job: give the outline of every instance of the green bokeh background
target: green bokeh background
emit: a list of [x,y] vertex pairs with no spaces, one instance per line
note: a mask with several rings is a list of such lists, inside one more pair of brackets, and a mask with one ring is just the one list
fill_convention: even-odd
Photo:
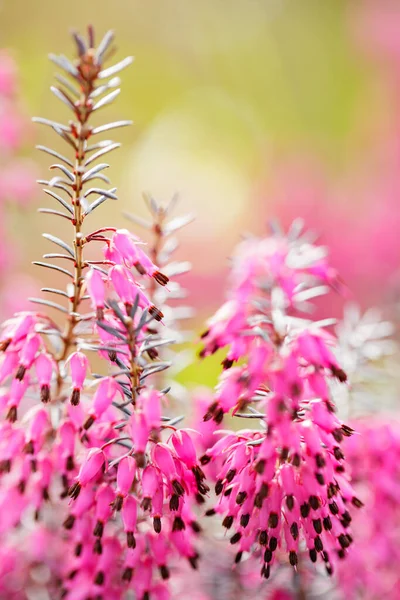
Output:
[[[22,98],[26,113],[61,120],[66,118],[65,108],[48,92],[55,68],[46,58],[48,52],[71,54],[72,46],[68,33],[72,26],[82,31],[88,22],[94,25],[100,37],[109,27],[116,31],[120,58],[127,54],[135,55],[134,65],[123,73],[123,92],[117,102],[101,115],[102,121],[132,117],[135,127],[115,133],[114,137],[124,143],[124,151],[110,156],[113,183],[118,186],[120,202],[117,210],[111,202],[93,216],[92,228],[109,222],[123,227],[122,210],[142,212],[140,190],[145,186],[166,197],[173,191],[170,175],[183,156],[189,174],[181,185],[177,166],[176,189],[184,189],[182,207],[187,197],[189,208],[197,213],[197,224],[184,239],[184,246],[200,273],[206,269],[222,270],[231,247],[243,227],[259,227],[254,205],[254,186],[269,179],[272,162],[282,154],[300,151],[317,156],[332,174],[350,170],[362,150],[364,128],[377,102],[384,113],[385,101],[374,74],[355,49],[350,10],[355,4],[346,0],[69,0],[3,0],[0,4],[0,46],[10,48],[20,68]],[[30,207],[11,216],[9,227],[29,257],[37,257],[48,248],[40,236],[44,220]],[[209,361],[185,371],[184,379],[207,383],[214,381],[217,361]],[[35,127],[33,135],[37,143],[56,145],[52,132]],[[38,162],[41,177],[46,176],[47,157],[32,154]],[[46,227],[56,234],[62,231],[46,218]],[[203,232],[208,235],[206,252],[200,251]],[[221,299],[211,296],[209,310]],[[27,272],[39,275],[27,264]]]

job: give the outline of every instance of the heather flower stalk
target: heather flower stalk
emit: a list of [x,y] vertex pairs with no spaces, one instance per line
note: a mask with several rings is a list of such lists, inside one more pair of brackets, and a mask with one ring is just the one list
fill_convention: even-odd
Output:
[[[200,529],[193,508],[209,491],[197,458],[191,430],[175,429],[180,419],[163,416],[166,391],[153,387],[154,376],[168,368],[169,363],[158,359],[158,348],[168,343],[154,325],[163,323],[164,313],[157,304],[157,286],[166,286],[170,279],[156,264],[158,252],[149,257],[141,240],[128,230],[106,226],[91,232],[85,221],[105,200],[116,200],[116,188],[110,188],[103,157],[120,145],[109,140],[98,141],[99,135],[130,123],[126,120],[93,127],[90,116],[112,102],[119,93],[117,73],[133,61],[129,57],[110,67],[103,66],[113,51],[113,34],[109,31],[95,48],[93,28],[89,28],[87,39],[74,33],[78,56],[73,63],[64,56],[49,56],[65,74],[57,76],[59,86],[50,89],[73,115],[67,125],[40,118],[34,120],[49,127],[66,143],[66,155],[41,145],[40,149],[59,161],[50,168],[61,172],[48,181],[42,180],[46,192],[63,210],[43,209],[45,213],[64,219],[71,225],[72,244],[48,233],[43,236],[58,248],[56,252],[35,263],[67,278],[66,288],[46,287],[41,291],[67,303],[41,298],[31,298],[44,312],[23,312],[15,315],[2,326],[0,336],[0,377],[3,386],[0,405],[2,409],[0,456],[0,506],[11,506],[0,527],[1,545],[17,556],[30,533],[16,525],[30,517],[30,529],[50,537],[52,544],[63,549],[60,560],[54,564],[43,551],[43,560],[51,571],[45,586],[52,597],[81,598],[120,598],[133,590],[137,599],[168,598],[169,565],[178,557],[184,557],[192,568],[197,568],[198,556],[195,544]],[[94,352],[103,359],[105,374],[93,374],[90,357]],[[87,258],[86,246],[100,243],[101,253],[95,260]],[[63,315],[63,326],[45,312],[49,308]],[[13,582],[11,561],[2,592],[8,593],[7,580]]]
[[350,530],[353,506],[362,506],[352,488],[341,445],[354,431],[342,423],[335,413],[332,389],[346,384],[346,376],[335,356],[335,337],[325,329],[333,320],[314,321],[300,317],[301,312],[310,308],[310,300],[341,284],[327,261],[325,249],[312,244],[297,221],[285,237],[279,230],[267,239],[247,239],[241,243],[233,259],[231,292],[227,301],[210,320],[203,336],[202,357],[224,348],[227,352],[215,397],[204,414],[205,422],[221,423],[225,414],[259,421],[261,428],[217,432],[217,441],[206,451],[201,461],[203,465],[217,463],[215,492],[219,499],[209,514],[221,514],[224,528],[230,531],[230,543],[237,548],[235,563],[239,563],[245,553],[255,552],[262,561],[262,575],[268,579],[274,563],[286,554],[291,565],[296,568],[305,547],[312,562],[322,561],[330,575],[338,559],[344,559],[353,540]]
[[193,315],[192,307],[182,304],[188,294],[178,279],[191,270],[191,264],[187,261],[174,260],[174,255],[179,246],[179,242],[176,237],[176,233],[191,223],[195,217],[191,214],[172,216],[178,200],[178,194],[174,195],[170,201],[165,204],[159,203],[151,194],[145,193],[144,198],[151,219],[145,219],[129,213],[124,214],[132,222],[146,231],[149,239],[149,253],[152,262],[160,266],[164,274],[173,279],[165,286],[157,285],[155,277],[148,278],[146,288],[148,296],[154,304],[160,308],[164,314],[163,323],[154,323],[152,327],[153,335],[163,340],[162,352],[163,358],[171,364],[169,369],[159,373],[157,378],[159,386],[171,387],[171,396],[185,404],[189,399],[187,390],[178,384],[175,378],[178,372],[184,369],[193,359],[192,352],[186,349],[177,351],[169,342],[172,340],[179,344],[192,340],[192,334],[181,327],[181,322],[190,319]]

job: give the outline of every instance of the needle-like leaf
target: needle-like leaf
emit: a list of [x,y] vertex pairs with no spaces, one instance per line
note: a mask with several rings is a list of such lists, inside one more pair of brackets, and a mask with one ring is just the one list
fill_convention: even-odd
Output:
[[35,298],[31,297],[27,299],[33,303],[47,306],[55,309],[66,314],[68,314],[68,310],[64,307],[54,302],[39,298]]
[[92,135],[94,135],[116,128],[128,126],[132,124],[132,121],[128,120],[123,120],[125,121],[118,121],[99,126],[92,129]]
[[[43,189],[44,192],[49,195],[55,199],[69,212],[73,215],[73,210],[71,206],[60,196],[51,190],[45,189]],[[44,183],[47,184],[47,183],[48,182]]]
[[74,279],[73,274],[66,269],[63,268],[56,265],[51,264],[42,262],[40,261],[33,261],[33,263],[32,264],[43,267],[58,271],[68,276],[72,279]]
[[52,149],[45,146],[40,145],[36,145],[36,149],[40,150],[61,160],[71,167],[72,169],[74,165],[71,160],[70,160],[66,157]]
[[112,66],[108,68],[101,71],[98,76],[100,80],[101,79],[107,78],[119,72],[123,69],[130,65],[133,61],[135,59],[131,56],[129,56]]
[[59,246],[65,250],[69,254],[73,257],[75,256],[73,249],[65,242],[59,238],[50,234],[46,233],[43,233],[42,236],[46,239]]

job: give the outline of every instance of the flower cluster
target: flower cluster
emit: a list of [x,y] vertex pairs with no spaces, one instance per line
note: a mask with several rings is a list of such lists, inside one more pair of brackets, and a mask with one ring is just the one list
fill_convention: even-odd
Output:
[[280,231],[264,240],[252,239],[242,242],[234,259],[230,298],[209,322],[209,326],[203,337],[204,347],[200,354],[204,356],[228,347],[214,401],[207,408],[204,419],[220,423],[226,413],[259,420],[262,428],[220,433],[219,439],[202,457],[203,464],[223,458],[215,486],[216,494],[222,496],[213,510],[222,516],[225,529],[235,529],[229,541],[237,546],[236,562],[240,561],[243,554],[256,548],[263,561],[262,573],[267,579],[277,555],[288,552],[290,565],[297,566],[301,539],[306,546],[312,563],[321,559],[330,575],[338,557],[343,559],[352,541],[349,525],[352,519],[351,506],[362,506],[350,484],[341,447],[344,438],[352,435],[352,429],[343,424],[336,415],[331,390],[333,386],[345,384],[346,376],[334,355],[335,337],[324,329],[331,321],[314,322],[300,318],[299,312],[307,308],[309,300],[327,291],[327,286],[339,287],[338,277],[327,262],[325,249],[312,244],[296,223],[285,237]]
[[[79,57],[73,63],[63,56],[50,56],[67,75],[57,75],[60,86],[51,90],[72,112],[75,118],[66,125],[43,119],[35,120],[50,127],[74,151],[71,159],[50,148],[40,148],[60,161],[50,168],[62,172],[45,183],[47,192],[64,210],[43,209],[47,213],[67,221],[74,235],[72,245],[48,233],[43,236],[59,250],[43,257],[56,261],[35,263],[69,278],[66,288],[42,288],[44,292],[65,300],[67,305],[40,297],[30,301],[64,315],[64,326],[44,312],[20,312],[4,323],[0,331],[0,409],[3,417],[0,423],[0,534],[1,546],[10,549],[10,555],[20,556],[19,548],[30,541],[32,532],[40,532],[63,552],[57,562],[43,550],[43,561],[51,572],[45,586],[48,592],[75,600],[91,598],[120,598],[132,589],[139,600],[168,598],[169,566],[175,557],[183,557],[195,569],[199,558],[194,541],[200,530],[194,509],[208,491],[190,430],[176,428],[178,420],[163,415],[167,390],[158,391],[150,382],[170,364],[159,359],[159,348],[166,343],[157,330],[165,315],[155,304],[148,285],[166,287],[169,279],[148,256],[140,239],[127,230],[108,227],[86,232],[84,225],[87,216],[107,199],[116,200],[115,188],[96,187],[95,180],[110,184],[103,172],[107,165],[97,160],[120,145],[109,140],[96,141],[99,134],[130,123],[125,120],[94,127],[90,123],[90,115],[111,102],[119,94],[117,73],[131,62],[130,57],[106,69],[103,63],[112,52],[113,32],[107,33],[96,49],[93,31],[90,27],[87,40],[74,33]],[[11,594],[17,583],[11,573],[15,560],[3,566],[8,575],[2,579],[2,594]],[[101,243],[102,254],[95,260],[86,259],[86,246]],[[91,357],[100,357],[103,372],[96,374]]]
[[357,514],[353,526],[358,542],[350,549],[348,559],[342,562],[338,571],[338,580],[340,588],[349,597],[359,596],[367,599],[380,598],[398,598],[400,590],[397,566],[399,555],[399,524],[400,520],[398,499],[399,487],[399,468],[400,434],[398,419],[389,420],[381,417],[377,420],[365,419],[356,422],[357,429],[360,434],[346,441],[345,448],[347,458],[351,466],[354,486],[365,505],[364,509]]

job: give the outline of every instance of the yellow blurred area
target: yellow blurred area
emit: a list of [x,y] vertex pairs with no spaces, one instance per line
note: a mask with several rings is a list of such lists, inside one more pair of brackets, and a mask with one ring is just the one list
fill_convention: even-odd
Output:
[[[130,130],[117,132],[116,137],[124,142],[124,149],[111,158],[113,180],[118,187],[121,200],[118,211],[110,204],[96,217],[101,224],[111,218],[120,225],[119,210],[142,210],[140,193],[144,188],[165,199],[175,191],[181,191],[183,207],[196,211],[198,218],[190,236],[198,236],[207,230],[210,247],[217,245],[217,261],[223,261],[243,227],[262,226],[251,210],[254,185],[268,175],[271,156],[300,145],[321,154],[334,165],[346,159],[351,149],[350,140],[365,81],[353,58],[347,29],[346,2],[341,0],[217,0],[195,1],[173,0],[55,1],[4,0],[0,9],[2,45],[11,48],[21,69],[22,89],[29,113],[60,120],[66,118],[66,110],[48,91],[55,67],[45,59],[48,52],[71,54],[72,45],[67,33],[71,27],[82,29],[92,22],[100,36],[110,26],[116,31],[120,57],[132,53],[136,59],[134,65],[123,74],[123,93],[116,103],[101,114],[101,119],[132,118],[136,123]],[[33,247],[42,227],[36,218],[25,222]],[[53,144],[53,133],[37,129],[35,136],[40,143]],[[209,256],[199,255],[198,269],[210,268]],[[44,171],[46,164],[45,157],[37,157]]]
[[[9,48],[20,67],[22,97],[26,113],[63,121],[68,118],[67,109],[49,91],[55,69],[45,56],[50,52],[72,55],[73,47],[69,35],[70,28],[84,31],[86,24],[92,23],[100,38],[109,27],[116,31],[119,59],[128,54],[136,56],[134,64],[122,74],[122,95],[97,118],[103,122],[132,117],[135,126],[114,132],[113,139],[124,142],[123,148],[110,156],[109,176],[118,188],[119,203],[107,202],[90,218],[90,229],[105,225],[126,226],[122,211],[145,213],[141,197],[142,191],[150,191],[156,198],[168,200],[176,190],[181,194],[180,210],[194,212],[198,220],[183,233],[183,252],[194,264],[194,273],[200,278],[212,272],[217,280],[223,276],[231,249],[243,230],[265,231],[266,225],[257,212],[256,193],[270,175],[273,163],[279,156],[299,150],[319,156],[333,171],[347,168],[360,149],[359,130],[376,93],[354,51],[348,30],[348,0],[65,0],[3,0],[0,5],[1,46]],[[67,227],[48,216],[38,216],[32,206],[10,218],[10,229],[23,247],[22,255],[32,260],[51,250],[41,234],[44,230],[68,239]],[[34,126],[35,142],[61,149],[57,136],[47,128]],[[202,305],[206,314],[223,298],[222,285],[209,290],[209,300]],[[26,150],[39,163],[40,177],[47,177],[48,157]],[[54,277],[26,266],[30,273],[44,279]],[[268,194],[262,195],[262,202],[268,207]],[[49,206],[48,198],[42,198],[42,205]]]

